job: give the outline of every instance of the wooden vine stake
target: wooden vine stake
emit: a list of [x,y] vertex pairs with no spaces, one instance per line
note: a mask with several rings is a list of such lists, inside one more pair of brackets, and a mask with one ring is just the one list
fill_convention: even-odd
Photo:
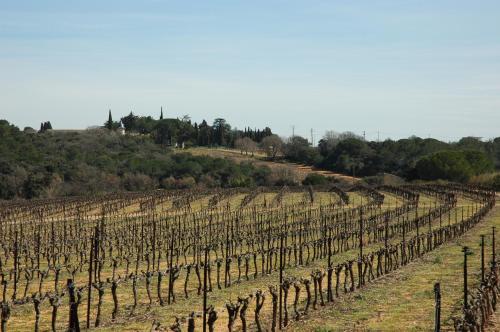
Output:
[[436,332],[440,332],[441,330],[440,325],[441,327],[441,321],[440,323],[441,317],[441,296],[440,283],[435,283],[434,287],[435,301],[435,326],[434,331]]

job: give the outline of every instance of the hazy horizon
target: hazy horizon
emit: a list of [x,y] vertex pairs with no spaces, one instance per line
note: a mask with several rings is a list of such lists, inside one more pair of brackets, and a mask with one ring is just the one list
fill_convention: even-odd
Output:
[[189,114],[194,122],[223,117],[234,127],[270,128],[280,135],[290,136],[294,125],[296,134],[309,138],[313,128],[316,142],[327,130],[351,131],[361,136],[365,130],[367,139],[401,138],[415,135],[449,141],[465,136],[489,138],[500,136],[500,3],[495,1],[447,1],[422,3],[417,1],[387,1],[348,3],[337,1],[269,1],[244,2],[218,1],[198,3],[150,1],[69,2],[65,1],[19,1],[0,4],[0,117],[20,127],[30,126],[37,129],[41,122],[50,120],[55,128],[85,128],[92,125],[103,125],[110,108],[116,120],[132,111],[136,114],[158,117],[162,105],[167,118]]

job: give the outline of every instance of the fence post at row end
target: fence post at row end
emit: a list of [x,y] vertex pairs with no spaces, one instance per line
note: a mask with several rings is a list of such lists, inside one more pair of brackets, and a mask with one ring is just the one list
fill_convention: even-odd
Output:
[[463,291],[464,292],[463,297],[464,305],[463,307],[465,312],[468,308],[468,295],[467,274],[467,256],[471,255],[472,251],[466,246],[464,246],[462,250],[464,254],[463,273],[464,280]]
[[434,330],[435,332],[439,332],[441,331],[440,327],[441,321],[441,296],[440,283],[435,283],[434,287],[435,301],[435,325]]

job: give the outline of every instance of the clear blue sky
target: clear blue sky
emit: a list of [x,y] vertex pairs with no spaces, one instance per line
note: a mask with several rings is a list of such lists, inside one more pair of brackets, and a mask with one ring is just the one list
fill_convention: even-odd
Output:
[[157,116],[162,105],[166,108],[168,116],[190,115],[194,121],[224,117],[234,126],[271,127],[281,135],[290,135],[293,124],[297,134],[308,135],[311,127],[319,137],[327,130],[366,132],[367,138],[386,137],[430,136],[447,140],[468,135],[488,137],[500,136],[500,1],[239,1],[95,1],[42,1],[0,0],[0,116],[21,127],[28,126],[38,127],[41,121],[50,120],[55,128],[81,128],[105,122],[110,107],[116,119],[132,110],[137,114]]

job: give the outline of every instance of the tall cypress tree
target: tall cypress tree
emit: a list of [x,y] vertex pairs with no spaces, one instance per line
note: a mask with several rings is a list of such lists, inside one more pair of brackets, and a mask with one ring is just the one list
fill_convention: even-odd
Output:
[[113,122],[112,117],[111,110],[109,110],[108,120],[105,124],[105,127],[110,130],[114,129],[113,128]]
[[163,110],[161,106],[161,109],[160,120],[163,120]]

